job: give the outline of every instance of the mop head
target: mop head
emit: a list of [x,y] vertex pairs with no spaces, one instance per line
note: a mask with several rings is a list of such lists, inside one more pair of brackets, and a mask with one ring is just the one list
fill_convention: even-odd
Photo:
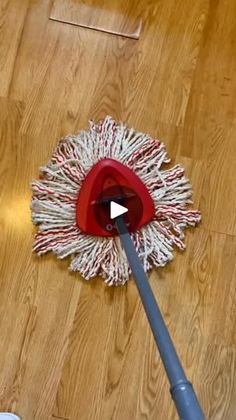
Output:
[[36,235],[33,249],[40,256],[52,250],[60,259],[71,255],[70,269],[79,272],[87,280],[98,275],[102,276],[108,285],[118,285],[123,284],[129,279],[130,269],[119,236],[107,237],[89,235],[82,232],[77,223],[76,208],[78,195],[86,176],[95,163],[105,158],[110,158],[120,162],[134,172],[146,186],[154,204],[156,214],[150,222],[131,234],[137,252],[146,272],[152,268],[164,266],[167,262],[173,259],[173,252],[174,246],[184,251],[184,229],[189,226],[194,226],[200,221],[201,217],[199,212],[190,208],[192,191],[189,181],[184,174],[184,169],[178,164],[169,169],[161,170],[162,163],[170,163],[165,146],[162,142],[153,139],[148,135],[131,129],[120,123],[115,122],[111,117],[107,117],[98,124],[91,122],[89,131],[83,131],[76,135],[70,135],[61,139],[48,164],[40,169],[40,179],[32,182],[32,189],[33,193],[31,205],[33,223],[37,225],[39,229]]

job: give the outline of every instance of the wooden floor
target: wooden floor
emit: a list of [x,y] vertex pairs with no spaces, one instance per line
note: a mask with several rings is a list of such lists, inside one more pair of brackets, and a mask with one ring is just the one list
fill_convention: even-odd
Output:
[[16,411],[25,420],[67,419],[72,420],[150,420],[177,419],[168,389],[168,383],[133,281],[124,287],[108,288],[99,278],[86,284],[78,275],[67,272],[68,261],[58,261],[51,255],[41,258],[32,255],[31,251],[34,229],[31,223],[29,206],[31,194],[29,186],[31,180],[38,176],[38,168],[48,160],[54,147],[61,136],[87,127],[87,120],[93,118],[97,120],[108,114],[164,141],[173,160],[184,165],[193,185],[195,203],[202,211],[203,221],[200,227],[187,233],[187,250],[182,254],[176,252],[176,259],[165,268],[151,273],[150,281],[188,375],[194,384],[208,419],[217,420],[236,420],[236,132],[236,0],[141,0],[143,21],[141,36],[137,41],[49,20],[51,9],[51,0],[0,0],[0,225],[1,229],[0,304],[0,410]]

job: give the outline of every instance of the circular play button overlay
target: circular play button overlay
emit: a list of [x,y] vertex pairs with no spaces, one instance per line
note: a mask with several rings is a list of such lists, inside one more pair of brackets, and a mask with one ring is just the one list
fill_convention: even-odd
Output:
[[134,232],[137,228],[141,219],[142,219],[143,211],[142,201],[139,197],[132,189],[125,186],[116,185],[102,191],[98,197],[94,205],[94,216],[99,226],[104,230],[110,233],[112,236],[117,234],[117,230],[115,221],[116,217],[120,216],[122,215],[127,227],[130,232]]

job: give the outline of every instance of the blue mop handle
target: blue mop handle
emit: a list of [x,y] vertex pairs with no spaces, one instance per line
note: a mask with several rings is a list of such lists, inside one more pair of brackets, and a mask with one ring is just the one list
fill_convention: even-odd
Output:
[[123,246],[138,289],[152,331],[171,386],[170,391],[178,413],[181,420],[204,420],[205,417],[191,383],[187,379],[164,321],[145,273],[123,218],[120,216],[115,219],[116,224],[120,237]]

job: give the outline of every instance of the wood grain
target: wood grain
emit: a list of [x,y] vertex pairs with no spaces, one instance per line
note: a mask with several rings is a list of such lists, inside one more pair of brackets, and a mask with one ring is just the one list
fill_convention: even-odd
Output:
[[1,371],[0,380],[0,410],[7,410],[19,412],[23,418],[30,419],[35,418],[44,419],[51,415],[63,364],[68,342],[68,336],[74,317],[80,291],[80,284],[73,276],[65,278],[64,273],[66,262],[59,264],[56,275],[50,257],[46,258],[38,265],[35,257],[32,259],[31,250],[33,229],[31,224],[29,207],[30,197],[29,183],[39,162],[35,156],[38,148],[38,139],[20,135],[19,131],[25,104],[5,98],[0,98],[1,191],[0,198],[0,214],[1,236],[0,258],[1,262],[0,277],[1,298],[0,303],[0,323],[1,339],[0,349],[1,353],[0,362]]
[[[37,45],[38,53],[37,59],[28,37],[23,37],[21,50],[25,52],[25,56],[17,61],[17,72],[13,75],[11,95],[12,99],[23,100],[25,96],[20,83],[21,78],[24,84],[33,81],[27,85],[29,97],[21,129],[22,133],[45,136],[49,131],[54,138],[74,130],[84,128],[89,118],[99,119],[110,114],[148,132],[160,122],[173,125],[182,125],[195,66],[207,10],[207,2],[203,0],[196,2],[193,8],[191,3],[187,3],[184,17],[182,8],[173,0],[161,1],[157,3],[150,2],[143,4],[144,28],[138,43],[133,40],[116,37],[67,25],[60,25],[49,21],[45,27],[43,7],[38,3],[30,10],[26,24],[35,32],[35,21],[38,14],[43,18],[38,22],[40,39]],[[34,74],[28,80],[29,68]],[[183,25],[178,29],[177,23],[183,20]],[[176,55],[176,43],[181,54]],[[44,61],[39,59],[44,53]],[[137,102],[143,105],[137,107]],[[60,70],[63,62],[63,71]]]
[[24,27],[24,23],[26,16],[29,0],[1,0],[0,7],[0,96],[5,96],[8,92],[12,76],[14,69],[14,63],[16,58]]
[[50,19],[60,22],[76,25],[83,27],[105,32],[130,38],[138,39],[140,36],[142,21],[139,15],[139,2],[131,0],[114,0],[111,2],[107,0],[88,0],[84,1],[72,0],[67,0],[67,3],[63,0],[57,0],[53,2],[50,14]]
[[[50,6],[50,2],[47,0],[41,1],[30,1],[24,26],[24,30],[19,47],[18,53],[15,60],[14,71],[13,77],[11,81],[11,85],[10,94],[12,98],[23,101],[27,101],[27,97],[32,97],[38,79],[42,80],[47,70],[50,60],[53,47],[55,48],[54,39],[57,39],[57,31],[55,27],[49,34],[49,24],[48,15]],[[46,38],[48,35],[48,42],[46,42]]]
[[[50,255],[40,259],[32,255],[31,248],[34,231],[30,217],[30,181],[38,175],[38,167],[47,162],[58,137],[87,128],[88,118],[99,119],[109,114],[165,142],[172,161],[183,165],[193,185],[195,205],[202,209],[203,219],[199,229],[187,231],[185,253],[175,252],[176,259],[166,267],[150,273],[150,282],[189,378],[194,383],[208,420],[234,420],[236,416],[236,329],[236,236],[235,201],[236,151],[234,146],[236,131],[235,97],[236,91],[235,20],[236,6],[234,0],[201,0],[185,2],[178,0],[144,0],[139,2],[139,12],[143,20],[142,34],[138,41],[49,20],[52,0],[2,0],[0,7],[0,297],[0,411],[11,410],[22,416],[23,420],[78,420],[123,419],[146,420],[178,419],[169,394],[169,386],[133,281],[124,287],[107,288],[99,277],[89,283],[67,271],[68,261],[58,261]],[[117,12],[117,1],[106,3],[108,15]],[[68,2],[60,0],[53,5],[66,14]]]
[[184,128],[185,141],[181,145],[181,154],[196,159],[202,159],[206,161],[206,172],[204,186],[202,194],[201,206],[205,215],[205,226],[212,230],[224,233],[236,234],[236,227],[235,208],[236,204],[235,167],[235,151],[236,115],[235,111],[236,107],[236,81],[235,77],[236,67],[235,40],[235,25],[234,16],[236,12],[236,3],[222,0],[216,3],[210,2],[209,17],[204,32],[202,47],[193,81],[193,86],[189,101]]

